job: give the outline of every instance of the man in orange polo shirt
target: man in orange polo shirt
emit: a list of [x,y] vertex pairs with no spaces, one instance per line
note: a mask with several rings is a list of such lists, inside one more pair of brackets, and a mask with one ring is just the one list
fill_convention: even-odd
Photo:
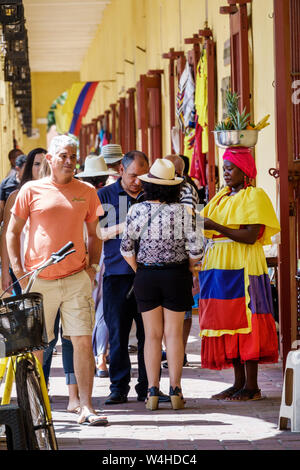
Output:
[[[73,242],[76,251],[61,262],[43,270],[32,289],[43,294],[46,328],[49,342],[54,338],[53,328],[58,308],[59,308],[64,336],[71,338],[74,350],[74,369],[79,391],[81,411],[78,422],[93,425],[107,424],[107,418],[96,416],[91,400],[95,365],[91,341],[95,314],[92,296],[92,287],[99,262],[102,247],[96,231],[99,216],[103,211],[96,192],[92,186],[73,178],[77,159],[76,153],[77,149],[73,139],[67,136],[58,136],[53,138],[48,152],[46,156],[51,170],[50,176],[36,181],[30,181],[21,188],[15,202],[7,232],[7,245],[12,268],[18,279],[23,273],[20,245],[20,235],[27,221],[28,233],[24,264],[26,271],[32,271],[41,265],[55,252],[69,241]],[[84,224],[86,225],[88,237],[87,247],[84,240]],[[86,265],[86,250],[88,254],[89,265]]]

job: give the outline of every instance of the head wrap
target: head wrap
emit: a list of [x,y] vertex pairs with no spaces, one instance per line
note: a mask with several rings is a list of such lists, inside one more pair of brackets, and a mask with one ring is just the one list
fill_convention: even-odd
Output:
[[246,174],[249,178],[253,179],[257,176],[257,171],[254,159],[249,148],[243,147],[236,147],[232,148],[227,148],[223,156],[223,160],[227,160],[231,162],[239,168],[242,172]]

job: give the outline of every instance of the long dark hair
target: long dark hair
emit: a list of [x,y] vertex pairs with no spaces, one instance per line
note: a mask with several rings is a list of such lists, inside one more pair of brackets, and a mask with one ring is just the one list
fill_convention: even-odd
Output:
[[25,183],[32,180],[32,169],[34,161],[36,155],[42,153],[46,155],[48,151],[43,148],[35,148],[28,153],[27,158],[25,165],[23,174],[19,187],[23,186]]

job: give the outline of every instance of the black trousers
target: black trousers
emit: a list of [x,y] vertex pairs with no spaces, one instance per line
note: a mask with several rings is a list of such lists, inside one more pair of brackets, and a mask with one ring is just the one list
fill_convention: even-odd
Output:
[[110,354],[109,371],[111,383],[110,388],[111,392],[117,392],[127,396],[130,389],[129,383],[131,378],[131,364],[128,350],[129,336],[133,321],[133,319],[136,323],[136,330],[138,353],[138,381],[135,388],[138,395],[146,396],[148,387],[148,383],[144,360],[144,349],[145,335],[141,313],[138,312],[135,297],[133,291],[128,300],[126,297],[133,284],[135,274],[131,275],[114,275],[104,276],[103,281],[103,301],[104,317],[109,333]]

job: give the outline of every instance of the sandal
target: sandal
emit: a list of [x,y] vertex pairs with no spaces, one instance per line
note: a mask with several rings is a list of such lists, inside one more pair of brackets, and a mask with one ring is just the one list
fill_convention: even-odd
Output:
[[[78,421],[78,424],[82,425],[95,426],[104,426],[108,424],[108,421],[106,417],[102,416],[100,416],[94,413],[91,413],[86,416],[85,416],[83,421]],[[95,419],[90,419],[93,418]]]
[[230,397],[227,398],[228,401],[255,401],[264,399],[264,398],[261,393],[261,389],[257,389],[251,390],[243,388],[238,391]]
[[211,396],[211,399],[221,400],[225,400],[231,397],[235,394],[242,390],[236,387],[232,386],[227,389],[217,394]]
[[171,399],[172,408],[175,410],[184,408],[185,401],[182,394],[182,389],[177,386],[173,389],[172,385],[171,387],[170,385],[170,390],[169,394]]
[[153,386],[148,389],[148,394],[146,400],[146,409],[153,411],[158,409],[159,397],[159,390],[157,387]]

